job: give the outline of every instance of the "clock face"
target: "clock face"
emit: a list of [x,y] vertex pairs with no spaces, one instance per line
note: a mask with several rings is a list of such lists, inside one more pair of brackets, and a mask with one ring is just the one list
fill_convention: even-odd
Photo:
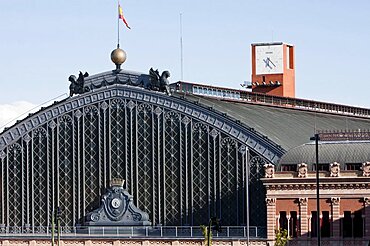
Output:
[[283,73],[283,45],[268,45],[264,46],[256,46],[255,49],[255,54],[256,62],[255,60],[256,68],[256,75],[263,74],[278,74]]
[[114,198],[111,202],[113,208],[118,208],[121,204],[121,200],[117,198]]

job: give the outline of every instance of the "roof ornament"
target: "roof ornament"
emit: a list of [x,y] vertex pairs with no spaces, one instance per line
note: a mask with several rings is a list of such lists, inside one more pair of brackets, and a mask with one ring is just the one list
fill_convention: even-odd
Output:
[[75,94],[81,94],[90,90],[89,89],[88,87],[85,87],[85,78],[89,76],[89,75],[86,71],[84,74],[80,71],[77,80],[75,75],[71,75],[69,76],[69,80],[71,83],[69,87],[70,93],[70,97],[71,97]]
[[164,92],[168,95],[171,95],[169,86],[169,82],[168,78],[170,77],[170,72],[168,71],[163,71],[161,75],[160,75],[158,70],[159,69],[155,70],[152,68],[150,68],[149,72],[150,78],[150,82],[147,86],[148,88],[146,89],[157,90],[163,92]]
[[134,201],[133,196],[123,187],[124,183],[124,180],[119,178],[115,178],[110,182],[111,186],[107,188],[106,193],[101,196],[101,203],[100,207],[86,214],[83,224],[89,226],[147,226],[151,225],[148,214],[135,206],[133,202]]
[[119,72],[121,69],[121,65],[126,61],[127,57],[127,55],[125,51],[121,49],[120,48],[119,44],[118,44],[116,49],[114,49],[111,53],[111,58],[112,62],[116,65],[116,70],[114,71]]

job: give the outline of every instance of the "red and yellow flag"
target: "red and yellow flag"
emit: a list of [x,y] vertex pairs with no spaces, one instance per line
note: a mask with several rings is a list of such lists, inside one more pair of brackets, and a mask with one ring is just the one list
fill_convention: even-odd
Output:
[[119,3],[118,5],[119,15],[119,19],[123,19],[122,20],[128,29],[131,29],[126,20],[124,17],[122,9]]

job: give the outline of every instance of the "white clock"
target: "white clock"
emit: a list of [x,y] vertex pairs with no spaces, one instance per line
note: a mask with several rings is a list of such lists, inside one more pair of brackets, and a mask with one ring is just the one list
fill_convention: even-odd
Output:
[[111,202],[113,208],[118,208],[121,204],[121,200],[117,198],[114,198]]
[[255,49],[255,53],[256,75],[263,74],[278,74],[283,73],[283,45],[264,45],[262,46],[256,46]]

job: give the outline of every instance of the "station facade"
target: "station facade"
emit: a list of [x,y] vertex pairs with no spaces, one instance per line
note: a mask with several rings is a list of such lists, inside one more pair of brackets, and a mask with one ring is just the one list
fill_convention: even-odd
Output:
[[[103,200],[111,202],[111,207],[118,209],[122,203],[104,198],[112,180],[125,180],[124,190],[132,196],[132,203],[147,215],[151,225],[141,233],[136,243],[143,245],[153,242],[169,240],[171,245],[183,242],[202,243],[199,225],[207,224],[211,217],[218,217],[226,229],[222,234],[213,236],[222,244],[242,245],[253,241],[253,245],[263,245],[274,242],[276,228],[287,229],[294,243],[314,242],[314,181],[312,177],[313,163],[310,138],[318,130],[341,131],[345,129],[370,129],[370,109],[293,98],[289,91],[294,90],[294,46],[279,44],[268,44],[268,46],[279,46],[273,59],[259,58],[266,66],[254,69],[257,73],[251,92],[181,81],[168,85],[168,73],[150,69],[149,73],[138,73],[121,70],[119,63],[115,70],[90,76],[86,73],[70,77],[70,97],[46,107],[5,129],[0,135],[0,245],[10,245],[15,239],[30,235],[49,239],[55,211],[60,210],[60,229],[66,242],[72,237],[75,243],[81,239],[84,245],[110,241],[106,237],[96,236],[97,242],[88,241],[89,236],[78,234],[80,228],[86,226],[86,216],[100,207]],[[368,170],[369,155],[344,159],[343,153],[369,153],[368,140],[356,140],[343,149],[345,142],[332,141],[328,146],[322,172],[322,234],[339,241],[350,239],[368,240],[370,219],[366,219],[368,202]],[[267,85],[267,77],[274,74],[274,70],[290,75]],[[111,219],[109,226],[120,227],[116,220]],[[112,244],[119,245],[124,241],[118,240]],[[258,88],[269,91],[261,94]],[[333,176],[334,170],[339,170],[337,176]],[[265,48],[260,55],[269,51]],[[130,237],[135,237],[133,230]],[[37,243],[31,240],[28,244]]]

